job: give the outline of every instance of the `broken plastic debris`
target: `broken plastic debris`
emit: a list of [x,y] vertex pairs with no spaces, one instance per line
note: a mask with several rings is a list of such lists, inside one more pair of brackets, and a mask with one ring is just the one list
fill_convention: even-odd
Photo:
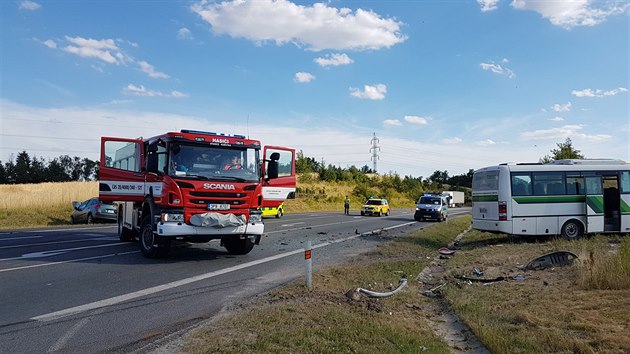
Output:
[[451,250],[446,247],[443,247],[439,249],[438,252],[443,255],[452,255],[456,252],[453,250]]
[[557,251],[536,258],[529,262],[525,267],[526,269],[533,270],[539,270],[544,269],[548,267],[555,266],[561,266],[568,265],[572,264],[575,259],[578,259],[578,256],[573,253],[569,251]]

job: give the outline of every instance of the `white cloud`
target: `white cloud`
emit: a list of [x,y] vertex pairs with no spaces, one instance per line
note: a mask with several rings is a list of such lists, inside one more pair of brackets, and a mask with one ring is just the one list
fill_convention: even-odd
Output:
[[54,49],[58,48],[57,47],[57,45],[55,41],[49,39],[43,42],[41,42],[49,48]]
[[499,0],[477,0],[478,3],[481,7],[481,11],[483,12],[487,12],[496,10],[498,8],[498,4]]
[[399,121],[401,120],[393,119],[388,119],[382,122],[386,126],[402,126],[402,123]]
[[314,80],[315,78],[315,76],[310,73],[306,72],[297,72],[294,77],[294,81],[300,83],[308,83]]
[[247,39],[258,43],[274,42],[278,45],[290,43],[315,51],[326,50],[376,50],[393,46],[406,40],[406,36],[400,33],[401,24],[393,19],[384,18],[370,10],[357,9],[354,13],[351,9],[330,7],[325,3],[316,3],[311,6],[298,5],[287,0],[225,1],[218,3],[202,0],[191,6],[191,9],[212,26],[213,32]]
[[65,36],[66,40],[72,44],[63,48],[64,51],[86,58],[96,58],[111,64],[119,64],[124,63],[128,60],[112,39],[94,40],[96,39],[87,39],[80,37],[73,37]]
[[347,54],[343,53],[333,53],[325,56],[314,59],[316,63],[323,67],[332,66],[348,65],[354,62]]
[[180,28],[177,32],[177,39],[184,40],[189,40],[193,38],[192,36],[192,32],[187,28],[183,27],[184,28]]
[[627,88],[620,87],[618,88],[606,91],[599,89],[594,90],[589,88],[581,90],[573,90],[572,95],[579,97],[595,97],[600,98],[608,96],[614,96],[618,94],[628,92]]
[[41,6],[41,5],[33,1],[28,0],[24,0],[19,2],[19,9],[22,10],[36,10],[42,7]]
[[554,104],[551,108],[553,111],[558,112],[567,112],[571,110],[572,104],[571,102],[567,102],[566,104]]
[[155,71],[155,70],[154,66],[150,64],[145,61],[140,61],[138,63],[142,71],[146,73],[148,75],[153,78],[161,78],[165,79],[170,77],[166,74],[162,72]]
[[557,116],[553,118],[548,119],[551,121],[558,122],[560,122],[564,121],[564,118]]
[[457,137],[452,137],[454,138],[448,138],[442,139],[442,143],[444,144],[453,145],[459,144],[463,141],[461,138]]
[[[491,71],[496,74],[502,75],[506,75],[507,77],[511,79],[515,77],[516,76],[514,72],[510,69],[502,65],[496,63],[490,62],[488,63],[481,63],[480,65],[482,69],[487,71]],[[504,63],[508,63],[507,59],[503,59],[502,62]]]
[[418,125],[427,125],[428,123],[428,119],[423,117],[417,116],[405,116],[404,119],[406,122],[411,124]]
[[494,145],[497,143],[490,139],[485,139],[487,140],[478,141],[477,140],[476,145],[483,146],[489,146]]
[[525,132],[520,135],[525,139],[530,140],[549,140],[547,139],[561,140],[567,138],[567,137],[580,139],[592,142],[600,142],[610,140],[613,136],[604,134],[597,134],[593,135],[587,134],[581,132],[585,125],[566,125],[561,127],[548,129],[543,129]]
[[378,84],[374,86],[366,85],[365,84],[363,92],[359,89],[355,88],[350,88],[351,94],[353,96],[361,99],[378,100],[383,100],[387,91],[386,85],[382,84]]
[[185,98],[189,96],[184,93],[174,90],[169,93],[165,93],[158,91],[151,90],[147,90],[143,85],[137,86],[133,84],[129,84],[123,89],[123,93],[134,96],[149,97],[164,97]]
[[630,5],[625,1],[591,0],[573,0],[551,1],[529,0],[513,0],[511,6],[516,9],[521,10],[532,10],[537,12],[547,19],[554,25],[569,29],[580,26],[595,26],[605,21],[610,16],[626,13]]

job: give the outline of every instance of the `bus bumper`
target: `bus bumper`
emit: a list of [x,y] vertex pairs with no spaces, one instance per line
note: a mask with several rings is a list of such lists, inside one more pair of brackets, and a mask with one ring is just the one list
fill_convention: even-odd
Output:
[[473,219],[472,224],[472,228],[483,231],[504,233],[509,234],[513,233],[512,221],[504,221],[481,219]]

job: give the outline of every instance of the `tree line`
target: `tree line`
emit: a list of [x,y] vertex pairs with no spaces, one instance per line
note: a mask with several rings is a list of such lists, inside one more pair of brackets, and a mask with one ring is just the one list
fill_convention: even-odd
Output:
[[[472,187],[473,169],[462,175],[449,176],[448,171],[437,170],[427,177],[400,176],[394,173],[383,175],[378,178],[372,178],[373,171],[366,165],[360,168],[353,166],[342,168],[330,164],[326,165],[324,161],[319,162],[313,158],[305,156],[301,150],[296,155],[296,172],[301,175],[299,180],[306,182],[317,180],[330,182],[353,181],[360,185],[373,185],[377,184],[385,188],[393,188],[403,193],[416,194],[425,191],[440,190],[447,184],[451,190],[459,190]],[[26,151],[22,151],[17,156],[4,163],[0,160],[0,184],[10,184],[77,181],[92,181],[98,179],[99,171],[99,162],[75,156],[63,155],[47,161],[43,158],[35,156],[31,157]],[[539,159],[539,163],[548,163],[554,160],[565,159],[580,159],[585,157],[573,147],[571,139],[567,138],[564,143],[557,143],[557,149],[552,149],[550,154]]]
[[17,154],[14,162],[13,158],[6,162],[0,161],[0,184],[17,184],[51,182],[86,181],[98,180],[99,165],[99,161],[94,161],[87,158],[83,158],[75,156],[63,155],[47,161],[44,158],[35,156],[31,157],[25,150]]

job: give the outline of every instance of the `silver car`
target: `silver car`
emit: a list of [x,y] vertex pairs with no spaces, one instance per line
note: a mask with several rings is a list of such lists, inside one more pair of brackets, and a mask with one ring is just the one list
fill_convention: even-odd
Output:
[[72,204],[74,210],[71,215],[71,224],[82,223],[91,224],[97,222],[117,222],[117,210],[114,204],[101,202],[98,198],[92,198],[83,202],[73,201]]

